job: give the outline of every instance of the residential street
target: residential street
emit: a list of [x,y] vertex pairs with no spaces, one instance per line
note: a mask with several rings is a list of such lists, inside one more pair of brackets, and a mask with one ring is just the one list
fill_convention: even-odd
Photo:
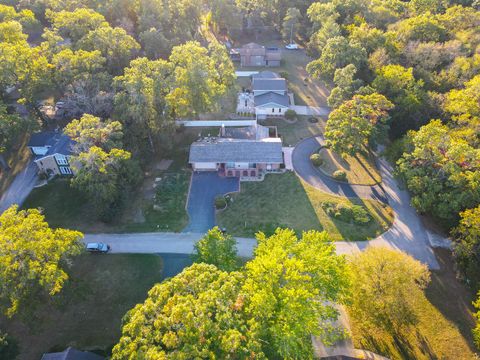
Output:
[[0,212],[3,212],[13,204],[17,204],[21,205],[25,200],[33,189],[37,181],[37,168],[34,162],[30,161],[28,165],[16,176],[14,180],[6,191],[2,195],[0,199]]
[[[309,155],[317,150],[322,140],[319,136],[305,140],[298,145],[293,154],[294,168],[298,175],[313,186],[330,194],[365,198],[378,199],[385,195],[395,214],[394,223],[388,231],[377,238],[369,241],[355,242],[336,242],[337,254],[352,254],[365,249],[369,246],[384,246],[406,252],[421,261],[429,265],[430,269],[438,269],[439,265],[429,242],[429,234],[421,222],[416,212],[410,205],[410,197],[407,191],[399,188],[392,174],[392,167],[383,158],[379,162],[379,169],[382,175],[384,192],[377,187],[361,186],[353,186],[339,183],[310,167]],[[203,233],[153,233],[131,234],[86,234],[84,242],[106,242],[112,246],[112,253],[181,253],[188,254],[192,253],[194,243],[203,236]],[[255,239],[247,238],[237,238],[239,256],[250,257],[256,243]]]

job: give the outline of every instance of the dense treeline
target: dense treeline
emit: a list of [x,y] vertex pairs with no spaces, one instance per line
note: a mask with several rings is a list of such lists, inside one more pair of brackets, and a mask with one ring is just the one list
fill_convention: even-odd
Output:
[[[364,146],[378,142],[387,129],[393,143],[387,151],[398,165],[397,170],[412,194],[412,205],[421,213],[432,216],[447,230],[452,230],[457,240],[454,252],[464,276],[478,289],[478,265],[480,237],[472,235],[471,228],[456,224],[465,223],[465,216],[473,217],[480,202],[480,151],[479,147],[480,127],[480,12],[474,3],[430,0],[424,1],[358,1],[346,2],[333,0],[328,2],[314,3],[307,9],[307,15],[312,23],[311,32],[307,47],[314,59],[307,68],[311,75],[335,83],[328,102],[335,109],[328,119],[326,137],[333,150],[351,154],[361,151]],[[378,112],[383,100],[378,96],[383,96],[394,106],[388,109],[389,118],[386,122],[383,114]],[[367,96],[374,96],[368,105],[363,99]]]

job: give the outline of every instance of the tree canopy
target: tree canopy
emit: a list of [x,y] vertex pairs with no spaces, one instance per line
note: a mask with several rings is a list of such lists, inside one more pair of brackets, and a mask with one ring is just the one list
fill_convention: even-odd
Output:
[[63,229],[51,229],[44,219],[43,215],[37,209],[19,210],[15,204],[0,215],[0,307],[9,316],[14,315],[24,303],[25,299],[40,289],[52,296],[60,292],[64,284],[68,279],[68,275],[65,269],[67,259],[80,253],[82,248],[79,241],[83,236],[80,232]]
[[205,236],[197,242],[194,247],[195,251],[194,260],[196,262],[215,265],[219,269],[225,271],[232,271],[237,269],[237,255],[236,240],[230,235],[223,234],[218,227],[214,227],[213,229],[209,230]]
[[356,95],[350,100],[345,102],[330,113],[328,118],[325,132],[325,136],[328,145],[335,151],[341,154],[347,154],[354,155],[362,151],[369,145],[370,141],[375,139],[382,131],[382,126],[385,126],[388,119],[388,111],[393,108],[393,104],[382,95],[376,93],[368,95]]
[[378,328],[387,331],[398,330],[417,323],[416,304],[423,295],[423,291],[430,279],[430,275],[427,266],[407,255],[398,251],[377,247],[369,247],[363,252],[354,256],[351,263],[352,273],[352,299],[349,308],[349,312],[362,326]]

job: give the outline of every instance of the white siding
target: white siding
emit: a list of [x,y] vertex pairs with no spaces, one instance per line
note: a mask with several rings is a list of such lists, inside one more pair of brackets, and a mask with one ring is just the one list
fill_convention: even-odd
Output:
[[193,169],[197,171],[216,170],[217,168],[217,163],[211,162],[198,162],[191,164],[193,165]]

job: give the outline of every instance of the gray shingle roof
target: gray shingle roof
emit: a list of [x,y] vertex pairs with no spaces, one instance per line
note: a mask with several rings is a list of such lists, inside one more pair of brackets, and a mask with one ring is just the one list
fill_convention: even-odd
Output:
[[47,353],[42,356],[41,360],[104,360],[105,358],[96,354],[89,352],[80,351],[70,347],[65,350],[66,351],[54,353]]
[[254,99],[254,105],[257,106],[261,106],[269,103],[273,103],[284,106],[288,107],[289,105],[289,99],[288,95],[280,95],[276,93],[270,92],[264,94],[255,96]]
[[276,78],[280,78],[278,74],[274,72],[270,71],[262,71],[258,73],[252,75],[252,78],[256,78],[254,79],[261,78],[272,79]]
[[274,78],[272,79],[260,78],[256,77],[258,78],[253,78],[252,83],[252,89],[255,91],[286,91],[287,89],[286,80],[282,78]]
[[56,154],[56,153],[64,155],[72,155],[72,148],[75,143],[71,138],[64,134],[59,132],[49,131],[44,131],[46,132],[33,133],[28,144],[29,147],[49,147],[49,149],[45,156]]
[[241,140],[233,139],[218,139],[212,142],[200,141],[193,143],[190,148],[189,163],[202,162],[213,162],[217,163],[236,162],[263,163],[268,163],[279,164],[283,163],[282,144],[280,139],[276,138],[268,141]]

